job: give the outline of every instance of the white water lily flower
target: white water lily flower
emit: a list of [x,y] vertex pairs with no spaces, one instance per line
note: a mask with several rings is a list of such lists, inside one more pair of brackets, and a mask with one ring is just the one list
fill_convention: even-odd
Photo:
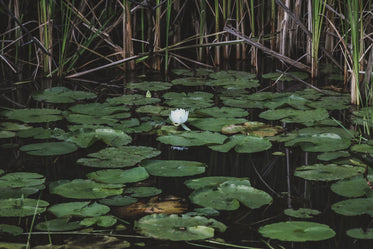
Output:
[[171,112],[169,116],[170,119],[175,126],[178,126],[186,122],[188,118],[189,111],[187,111],[183,109],[178,109],[171,111]]

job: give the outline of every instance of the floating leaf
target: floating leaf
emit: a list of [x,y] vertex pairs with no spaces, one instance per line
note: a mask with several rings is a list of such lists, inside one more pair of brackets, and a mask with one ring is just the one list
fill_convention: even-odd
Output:
[[209,146],[210,149],[221,152],[227,152],[234,148],[236,152],[241,153],[253,153],[267,150],[272,147],[272,145],[270,141],[264,138],[255,136],[237,135],[232,135],[227,141],[227,142],[221,145],[217,145]]
[[303,166],[296,168],[294,175],[303,178],[307,180],[324,181],[331,181],[343,179],[362,174],[366,169],[362,167],[357,167],[349,165],[325,164],[327,165],[321,164],[315,164],[311,165]]
[[20,150],[25,152],[30,155],[41,156],[51,156],[67,154],[71,153],[77,150],[78,148],[75,144],[67,142],[47,142],[45,143],[38,143],[25,145],[20,148]]
[[184,132],[176,134],[168,135],[161,136],[157,138],[157,140],[163,143],[172,145],[177,146],[197,146],[215,144],[222,144],[225,140],[227,137],[224,135],[207,131],[191,131],[189,132]]
[[127,196],[118,195],[114,196],[99,200],[100,203],[110,206],[126,206],[137,202],[137,199],[133,197]]
[[80,223],[80,225],[87,226],[91,226],[96,225],[100,227],[110,227],[116,224],[117,220],[116,218],[110,215],[106,215],[108,216],[103,216],[84,218]]
[[102,170],[94,172],[87,174],[87,177],[91,179],[99,182],[117,184],[122,184],[141,181],[146,179],[150,176],[149,175],[145,169],[144,167],[137,167],[130,169],[126,170],[116,169],[112,169]]
[[123,105],[121,106],[113,106],[107,103],[88,103],[86,104],[77,104],[69,108],[70,111],[74,113],[90,115],[97,116],[107,116],[114,113],[121,113],[125,111],[129,111],[128,107]]
[[[88,125],[94,125],[92,124],[99,125],[111,125],[116,123],[119,121],[116,117],[112,116],[100,116],[81,114],[76,114],[64,112],[64,116],[70,123],[74,123]],[[130,116],[130,114],[125,114],[127,115],[126,116],[122,118],[126,118]]]
[[292,241],[296,242],[313,241],[318,241],[325,240],[331,238],[335,236],[335,232],[327,225],[313,222],[299,221],[289,221],[285,222],[280,222],[267,225],[260,227],[258,231],[265,237],[272,239],[277,239],[283,241]]
[[200,216],[195,216],[193,217],[185,215],[179,216],[174,214],[170,215],[162,214],[152,214],[154,215],[149,215],[142,218],[135,223],[135,229],[140,233],[147,236],[159,239],[166,239],[174,241],[184,241],[197,240],[209,238],[214,236],[214,231],[217,230],[221,232],[225,231],[226,227],[224,224],[210,218],[210,219]]
[[350,150],[354,152],[362,153],[373,154],[373,146],[368,144],[356,144],[352,146],[351,146]]
[[26,138],[43,139],[47,139],[52,137],[53,131],[50,129],[45,129],[41,127],[32,127],[32,128],[25,130],[19,131],[16,135],[22,138]]
[[48,208],[48,211],[52,213],[57,217],[59,218],[75,216],[80,217],[94,217],[103,215],[109,212],[110,208],[109,207],[105,205],[99,204],[95,202],[91,204],[90,202],[67,202],[69,203],[64,203],[56,204]]
[[224,126],[222,129],[222,133],[225,134],[229,134],[242,133],[248,135],[255,135],[260,137],[273,136],[282,131],[282,127],[278,126],[270,126],[270,125],[255,121],[250,121],[252,122],[245,122],[244,124],[232,125]]
[[52,103],[72,103],[78,100],[89,99],[91,99],[96,98],[96,94],[89,92],[83,91],[79,91],[71,90],[65,87],[54,87],[52,88],[46,89],[39,93],[34,94],[32,95],[33,99],[37,100],[38,101],[44,101]]
[[0,177],[0,188],[4,188],[9,187],[13,188],[28,187],[36,186],[41,185],[45,182],[45,177],[42,175],[37,173],[27,172],[14,172],[12,173],[8,173]]
[[[373,191],[369,186],[363,176],[359,176],[349,179],[347,179],[339,181],[331,185],[331,190],[337,194],[338,194],[345,197],[358,197],[362,196],[367,195],[367,197],[373,197]],[[373,175],[369,175],[367,176],[370,181],[373,181]]]
[[80,221],[69,221],[69,218],[58,218],[60,219],[56,219],[48,220],[44,222],[42,222],[36,225],[35,229],[42,231],[46,231],[50,232],[57,231],[70,231],[79,229],[83,227],[84,226],[80,224]]
[[91,180],[79,179],[75,179],[71,181],[69,180],[61,180],[51,183],[49,187],[51,194],[57,194],[61,196],[69,198],[82,199],[95,199],[104,198],[110,196],[122,194],[123,190],[122,189],[122,185],[118,184],[108,184],[98,183]]
[[293,72],[289,71],[285,75],[279,72],[275,72],[267,73],[262,75],[262,78],[267,79],[275,80],[288,81],[294,81],[294,79],[292,77],[288,76],[287,75],[291,75],[299,79],[300,79],[304,80],[308,78],[308,74],[303,72]]
[[226,118],[230,118],[243,117],[248,116],[249,113],[243,109],[242,108],[224,107],[224,106],[220,108],[218,107],[213,107],[201,109],[198,110],[197,113],[200,113],[204,115],[213,117],[218,118],[222,117]]
[[17,109],[9,111],[5,111],[1,113],[9,119],[11,119],[18,120],[27,123],[37,123],[50,122],[57,121],[62,119],[61,112],[60,110],[52,109],[44,109],[30,108],[28,109]]
[[140,197],[138,198],[154,196],[159,194],[162,193],[162,190],[154,187],[132,187],[125,189],[124,194],[127,194],[131,196],[132,197]]
[[165,103],[170,106],[179,108],[188,109],[197,109],[209,107],[213,105],[213,99],[212,101],[213,94],[205,92],[191,92],[187,94],[182,92],[183,93],[172,92],[168,92],[163,95],[164,100],[165,99],[166,99]]
[[105,101],[111,105],[119,105],[123,104],[128,105],[145,105],[152,104],[160,102],[160,99],[158,98],[148,98],[144,95],[134,94],[130,95],[124,95],[117,97],[105,99],[107,100]]
[[0,139],[3,138],[3,139],[6,138],[11,138],[16,136],[16,133],[14,132],[1,130],[0,133]]
[[192,86],[201,86],[206,85],[207,82],[206,79],[197,77],[185,77],[183,78],[178,78],[171,81],[172,84],[175,85]]
[[354,228],[346,231],[346,234],[351,237],[357,239],[373,239],[373,228],[368,228],[363,230],[362,228]]
[[220,132],[224,126],[235,124],[243,123],[248,121],[246,119],[238,118],[228,118],[222,117],[220,118],[204,118],[194,119],[189,122],[191,125],[197,128],[202,130],[206,130],[216,132]]
[[138,89],[144,91],[160,91],[167,90],[172,87],[172,84],[168,82],[160,81],[144,81],[142,82],[134,82],[128,83],[126,87],[130,89]]
[[133,166],[143,160],[154,157],[160,154],[161,152],[151,147],[141,146],[121,146],[123,147],[110,148],[106,148],[99,151],[99,152],[88,154],[88,158],[82,158],[78,159],[77,163],[87,166],[93,167],[108,168],[120,168],[124,167]]
[[349,157],[350,155],[351,154],[347,151],[337,151],[335,152],[325,152],[317,156],[317,159],[324,161],[331,161],[340,158]]
[[203,177],[194,179],[186,180],[184,183],[187,187],[195,190],[198,189],[212,187],[216,187],[221,184],[227,181],[244,181],[246,186],[250,186],[250,182],[249,182],[248,178],[240,178],[224,176],[212,176],[208,177]]
[[291,123],[307,123],[319,121],[326,119],[330,116],[326,109],[304,110],[297,110],[290,108],[280,108],[282,109],[271,110],[265,111],[259,114],[259,117],[264,119],[271,120],[281,120],[282,122]]
[[45,186],[43,185],[38,185],[38,186],[14,188],[8,187],[0,187],[0,199],[18,198],[27,197],[38,192],[40,190],[45,188]]
[[339,96],[325,96],[316,101],[309,102],[307,105],[316,109],[319,108],[325,108],[328,110],[341,110],[349,108],[350,104],[350,96],[348,95],[343,95]]
[[264,103],[264,107],[272,109],[275,109],[281,107],[291,107],[299,110],[303,110],[310,109],[304,105],[310,101],[302,97],[292,94],[292,95],[284,97],[276,98],[273,99]]
[[40,214],[46,211],[46,207],[50,204],[49,203],[43,200],[39,200],[27,198],[17,198],[13,199],[6,199],[0,200],[0,216],[3,217],[22,217]]
[[145,105],[137,108],[136,111],[138,113],[143,113],[155,115],[165,116],[169,116],[170,113],[173,108],[163,106]]
[[[0,233],[7,233],[13,236],[17,236],[23,233],[23,228],[19,227],[19,226],[4,224],[0,224]],[[0,244],[0,246],[2,249],[3,247]]]
[[286,215],[297,218],[313,218],[314,215],[317,215],[321,213],[319,210],[304,208],[300,208],[298,209],[285,209],[284,212]]
[[349,216],[353,216],[367,214],[373,217],[373,198],[357,198],[353,199],[349,199],[345,200],[335,203],[331,206],[332,210],[339,214]]
[[206,164],[194,161],[167,160],[148,160],[144,162],[143,161],[142,166],[145,167],[149,174],[156,176],[176,177],[185,176],[189,176],[204,173],[207,166]]
[[201,188],[194,191],[190,194],[190,200],[195,204],[200,205],[204,207],[209,207],[220,210],[235,210],[239,208],[239,202],[240,202],[247,207],[254,209],[270,203],[272,200],[271,196],[266,193],[266,192],[256,189],[251,186],[249,181],[235,180],[227,181],[220,184],[216,187],[206,188]]

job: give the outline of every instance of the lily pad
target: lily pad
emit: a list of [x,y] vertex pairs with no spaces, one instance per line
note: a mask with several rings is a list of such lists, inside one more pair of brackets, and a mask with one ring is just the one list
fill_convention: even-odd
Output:
[[93,167],[108,168],[120,168],[124,167],[133,166],[137,163],[141,162],[142,160],[151,158],[156,156],[160,154],[161,152],[151,147],[141,146],[121,146],[123,147],[110,148],[106,148],[99,151],[99,152],[88,154],[88,158],[82,158],[78,159],[77,163],[87,166]]
[[198,189],[192,192],[189,197],[191,201],[195,204],[205,207],[209,207],[220,210],[234,210],[238,209],[241,203],[245,206],[254,209],[270,203],[272,201],[272,197],[264,191],[256,189],[250,185],[250,182],[246,181],[238,181],[235,180],[231,181],[227,181],[220,184],[216,187]]
[[347,151],[338,151],[334,152],[325,152],[317,156],[317,159],[324,161],[331,161],[336,159],[341,158],[349,157],[350,155],[351,154]]
[[319,210],[304,208],[301,208],[297,209],[285,209],[284,212],[286,215],[297,218],[313,218],[315,214],[316,215],[319,215],[321,212]]
[[50,204],[49,203],[43,200],[39,200],[27,198],[17,198],[13,199],[6,199],[0,200],[0,217],[23,217],[35,215],[42,213],[46,211],[46,207]]
[[107,103],[89,103],[85,104],[77,104],[69,108],[70,111],[74,113],[90,115],[99,116],[107,116],[116,113],[121,113],[125,111],[129,111],[129,107],[125,106],[126,105],[118,106],[113,106]]
[[306,98],[305,98],[292,94],[293,95],[278,98],[274,98],[270,101],[266,101],[264,104],[264,107],[271,109],[275,109],[281,107],[291,107],[300,110],[305,110],[310,109],[304,105],[309,102]]
[[52,213],[57,217],[59,218],[75,216],[78,217],[94,217],[103,215],[109,212],[111,210],[108,206],[100,204],[95,202],[91,204],[90,202],[66,202],[68,203],[64,203],[56,204],[48,208],[48,211]]
[[350,147],[351,151],[361,153],[366,153],[373,154],[373,146],[368,144],[356,144]]
[[78,148],[75,144],[67,142],[46,142],[44,143],[38,143],[25,145],[20,148],[20,150],[25,152],[30,155],[41,156],[51,156],[67,154],[71,153],[77,150]]
[[244,117],[248,116],[249,113],[243,109],[242,108],[226,107],[220,107],[222,108],[216,107],[212,107],[208,108],[200,109],[196,112],[199,113],[200,113],[204,115],[213,117],[218,118],[222,117],[227,118],[231,118]]
[[16,133],[11,131],[8,131],[0,130],[0,139],[3,138],[3,139],[6,138],[11,138],[16,136]]
[[36,123],[51,122],[60,120],[64,117],[61,116],[61,111],[56,109],[45,109],[31,108],[27,109],[17,109],[9,111],[5,111],[1,113],[9,119],[18,120],[27,123]]
[[[88,125],[111,125],[116,123],[119,121],[116,117],[112,116],[100,116],[81,114],[77,114],[65,112],[64,117],[71,123],[81,124]],[[126,113],[125,114],[126,116],[122,118],[125,118],[130,117],[130,114]]]
[[221,132],[221,131],[224,126],[238,124],[242,123],[247,122],[247,120],[242,118],[229,118],[222,117],[218,118],[204,118],[194,119],[189,122],[191,125],[197,128],[202,130],[206,130],[216,132]]
[[373,198],[357,198],[353,199],[349,199],[338,202],[333,204],[331,207],[332,210],[339,214],[347,216],[353,216],[367,214],[373,217]]
[[313,165],[309,165],[296,168],[294,175],[303,178],[307,180],[322,181],[333,181],[348,178],[354,176],[363,174],[366,168],[348,165],[326,164],[327,165],[321,164],[315,164]]
[[117,220],[116,218],[110,215],[105,215],[107,216],[103,216],[84,218],[80,223],[80,225],[87,226],[85,227],[96,225],[100,227],[110,227],[116,224]]
[[[339,181],[331,185],[331,190],[335,193],[345,197],[360,197],[365,195],[368,197],[372,197],[373,199],[373,191],[369,186],[366,181],[362,176],[358,176],[350,179],[347,179]],[[367,176],[370,181],[373,181],[373,175],[369,175]]]
[[227,152],[234,148],[236,152],[241,153],[253,153],[267,150],[272,147],[272,144],[268,139],[260,137],[255,136],[237,135],[233,135],[223,144],[221,145],[217,145],[209,146],[210,149],[221,152]]
[[174,92],[168,92],[163,95],[163,98],[166,100],[165,103],[170,106],[180,108],[191,110],[209,107],[213,105],[213,99],[212,101],[213,94],[206,92],[200,92],[195,92],[186,93],[182,92],[180,93]]
[[[277,72],[273,72],[269,73],[266,73],[262,75],[262,78],[267,79],[275,80],[279,79],[282,81],[294,81],[294,79],[292,77],[281,74],[283,73]],[[293,71],[292,73],[291,71],[286,73],[289,75],[291,75],[300,79],[304,80],[308,78],[308,74],[303,72],[297,72]],[[281,78],[278,77],[282,76],[281,77]]]
[[349,108],[350,104],[350,96],[348,95],[343,95],[339,96],[327,96],[323,97],[316,101],[309,102],[307,105],[314,108],[325,108],[328,110],[341,110]]
[[126,206],[137,202],[137,199],[133,197],[127,196],[118,195],[114,196],[99,200],[100,203],[110,206]]
[[[19,226],[4,224],[0,224],[0,233],[5,233],[9,234],[13,236],[17,236],[23,233],[23,228],[19,227]],[[1,244],[0,246],[1,248]]]
[[39,93],[34,94],[32,95],[33,99],[37,100],[38,101],[43,101],[53,103],[72,103],[78,100],[89,99],[91,99],[96,98],[96,94],[89,92],[72,90],[65,87],[54,87],[52,88],[46,89]]
[[111,105],[123,105],[121,104],[130,105],[145,105],[152,104],[160,102],[160,99],[158,98],[148,98],[144,95],[134,94],[130,95],[124,95],[117,97],[105,99],[107,100],[105,101]]
[[42,175],[37,173],[27,172],[14,172],[12,173],[8,173],[0,177],[0,188],[4,188],[9,187],[13,188],[28,187],[36,186],[44,184],[46,178]]
[[170,215],[164,214],[152,214],[154,215],[149,215],[142,218],[135,223],[135,230],[142,234],[146,236],[151,237],[158,239],[165,239],[175,241],[182,241],[199,240],[214,237],[215,230],[222,232],[226,231],[226,226],[222,223],[215,220],[211,218],[210,219],[200,216],[195,216],[193,217],[186,215],[179,216],[174,214]]
[[162,190],[154,187],[131,187],[126,189],[125,188],[124,194],[127,194],[131,196],[132,197],[138,197],[138,198],[154,196],[159,194],[162,193]]
[[354,228],[346,231],[346,234],[351,237],[357,239],[373,239],[373,230],[372,228],[368,228],[364,230],[361,228]]
[[352,136],[342,128],[328,127],[316,127],[314,128],[305,128],[301,129],[296,132],[297,135],[298,136],[285,142],[285,146],[293,146],[300,145],[303,151],[312,152],[327,152],[341,150],[348,148],[350,145]]
[[24,130],[17,132],[17,136],[22,138],[26,138],[43,139],[47,139],[52,137],[53,131],[53,130],[40,127],[32,127],[32,128],[25,130]]
[[207,83],[206,79],[198,77],[185,77],[183,78],[178,78],[171,81],[172,84],[175,85],[192,86],[202,86],[207,84]]
[[80,221],[69,221],[69,218],[60,218],[58,219],[54,219],[43,222],[40,223],[35,226],[35,230],[36,229],[40,231],[46,231],[50,232],[57,231],[70,231],[79,229],[83,227],[84,226],[80,224]]
[[165,116],[169,116],[170,112],[171,112],[172,108],[163,106],[148,105],[144,105],[137,108],[136,111],[138,113],[143,113],[155,115]]
[[98,183],[91,180],[79,179],[75,179],[71,181],[69,180],[59,180],[50,184],[49,188],[51,194],[57,194],[61,196],[69,198],[82,199],[97,199],[104,198],[109,196],[118,195],[122,194],[123,190],[121,184],[108,184]]
[[224,135],[207,131],[192,131],[188,132],[184,132],[170,135],[166,135],[158,137],[157,140],[163,143],[172,145],[177,146],[197,146],[215,144],[222,144],[225,140],[227,137]]
[[265,237],[272,239],[277,239],[283,241],[303,242],[306,241],[318,241],[325,240],[331,238],[335,236],[335,232],[327,225],[313,222],[299,221],[288,221],[286,222],[280,222],[267,225],[260,227],[258,231]]
[[98,182],[108,183],[115,184],[122,184],[134,182],[138,182],[146,179],[150,176],[149,175],[147,171],[144,167],[137,167],[126,170],[116,169],[99,170],[101,171],[92,172],[87,174],[87,177]]
[[224,126],[222,129],[222,133],[225,134],[229,134],[242,133],[248,135],[255,135],[261,137],[273,136],[282,131],[282,127],[278,126],[272,126],[261,122],[253,121],[249,121],[251,122],[246,122],[242,124]]
[[212,187],[216,187],[225,182],[230,181],[244,181],[245,185],[250,186],[250,181],[249,183],[248,178],[242,178],[223,176],[211,176],[207,177],[204,177],[187,180],[184,183],[188,188],[196,190],[197,189],[207,188]]
[[9,187],[0,187],[0,199],[19,198],[23,198],[27,197],[36,193],[42,189],[46,188],[45,187],[44,185],[36,185],[38,186],[24,187],[13,188]]
[[319,121],[329,118],[329,114],[326,109],[303,110],[297,110],[290,108],[280,108],[282,109],[268,110],[263,112],[259,114],[259,117],[264,119],[271,120],[281,120],[282,122],[291,123],[307,123]]
[[156,176],[176,177],[189,176],[200,174],[204,173],[207,166],[206,164],[200,162],[192,161],[169,160],[148,160],[144,162],[143,161],[142,165],[151,175]]
[[172,87],[172,84],[168,82],[160,81],[145,81],[143,82],[132,82],[127,84],[127,88],[132,89],[136,89],[144,91],[160,91],[167,90]]

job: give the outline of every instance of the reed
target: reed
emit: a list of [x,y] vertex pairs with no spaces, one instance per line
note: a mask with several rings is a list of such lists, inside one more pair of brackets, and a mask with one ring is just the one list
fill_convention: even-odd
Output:
[[40,37],[40,41],[47,50],[48,53],[40,52],[40,58],[42,63],[42,67],[45,74],[50,75],[52,72],[52,67],[53,45],[53,36],[52,38],[53,30],[53,24],[51,20],[52,15],[52,11],[54,8],[54,2],[51,0],[40,0],[38,7],[39,29]]
[[314,0],[311,5],[312,19],[312,34],[311,55],[312,59],[311,66],[311,76],[313,79],[317,77],[318,73],[318,62],[319,48],[321,33],[323,29],[323,20],[325,11],[326,1],[327,0]]

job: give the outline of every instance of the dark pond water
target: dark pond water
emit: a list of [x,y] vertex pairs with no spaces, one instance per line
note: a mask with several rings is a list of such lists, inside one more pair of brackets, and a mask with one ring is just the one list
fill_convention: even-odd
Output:
[[[87,174],[108,168],[89,167],[76,162],[88,155],[111,147],[144,146],[155,148],[160,153],[148,160],[168,160],[196,161],[207,165],[204,173],[184,176],[157,176],[152,174],[145,180],[122,184],[120,189],[143,186],[157,188],[163,192],[154,194],[162,200],[173,197],[186,208],[185,214],[203,206],[188,198],[193,191],[184,182],[204,177],[223,176],[249,179],[251,186],[268,194],[273,200],[256,208],[250,208],[245,204],[251,197],[237,189],[223,193],[222,201],[231,201],[241,194],[240,205],[236,210],[219,209],[220,215],[211,217],[228,227],[224,232],[215,231],[213,238],[175,242],[167,240],[147,238],[134,229],[134,224],[150,212],[137,214],[118,213],[118,206],[111,206],[107,216],[118,218],[115,224],[108,226],[101,226],[97,223],[70,230],[64,225],[52,232],[44,231],[38,224],[55,219],[56,214],[47,209],[35,215],[7,215],[13,204],[3,210],[0,206],[1,224],[14,225],[23,229],[22,233],[10,235],[7,227],[1,227],[1,242],[28,243],[34,246],[49,244],[78,244],[84,247],[102,244],[101,248],[124,248],[123,240],[130,242],[132,248],[368,248],[373,246],[371,239],[356,239],[346,235],[346,231],[353,228],[367,229],[372,227],[373,203],[368,203],[366,208],[353,215],[343,215],[334,211],[331,205],[349,198],[331,191],[332,184],[354,176],[364,181],[363,171],[349,171],[344,175],[338,175],[345,169],[335,170],[318,170],[305,177],[294,176],[297,168],[307,165],[349,165],[356,167],[369,160],[365,153],[359,153],[358,149],[350,151],[349,155],[326,160],[319,156],[325,152],[343,151],[347,153],[353,144],[359,143],[341,132],[349,129],[352,122],[348,104],[348,96],[328,92],[328,95],[305,91],[301,85],[296,91],[279,95],[273,93],[250,98],[256,91],[268,86],[255,82],[251,74],[231,72],[220,78],[211,72],[200,71],[197,78],[189,78],[191,73],[183,72],[177,77],[183,80],[173,82],[170,88],[150,90],[151,97],[159,98],[159,102],[147,103],[149,96],[145,97],[149,85],[139,89],[127,81],[98,84],[83,82],[65,82],[60,84],[70,89],[96,93],[94,98],[77,100],[67,103],[52,103],[30,97],[35,91],[50,88],[50,83],[41,82],[22,86],[8,95],[16,102],[30,108],[43,108],[70,111],[58,114],[64,117],[60,120],[51,122],[27,121],[2,113],[2,131],[15,132],[14,136],[0,138],[2,175],[17,172],[31,172],[40,174],[46,179],[39,191],[25,198],[18,193],[11,197],[7,193],[20,187],[2,187],[2,201],[26,198],[48,201],[49,207],[61,203],[89,201],[98,204],[103,198],[71,198],[59,193],[51,193],[54,184],[60,180],[88,179]],[[237,144],[226,152],[208,147],[215,144],[210,142],[206,145],[186,146],[191,140],[171,138],[171,142],[159,141],[159,137],[174,136],[188,133],[180,126],[174,127],[168,117],[170,111],[180,107],[189,110],[189,120],[185,123],[191,130],[189,134],[206,131],[222,135],[221,131],[214,131],[225,114],[215,114],[211,109],[200,111],[212,107],[227,107],[226,116],[239,110],[248,112],[242,116],[232,114],[232,118],[263,122],[269,129],[277,125],[283,127],[274,140],[275,133],[260,139],[270,140],[270,148],[250,150],[263,146],[259,142],[241,141],[241,152]],[[88,103],[103,103],[121,96],[138,94],[144,98],[122,100],[111,106],[123,106],[128,116],[116,116],[119,122],[136,118],[140,123],[133,126],[116,126],[118,121],[97,124],[97,120],[82,121],[85,133],[103,127],[126,132],[131,138],[131,142],[110,146],[103,136],[91,145],[81,146],[83,142],[72,139],[79,137],[80,133],[69,133],[73,124],[77,125],[83,118],[72,119],[72,106]],[[305,242],[284,241],[263,236],[259,231],[263,226],[285,221],[304,221],[327,225],[336,235],[321,240],[315,235]],[[74,141],[81,147],[71,153],[48,156],[35,156],[25,152],[22,146],[36,143]],[[53,132],[42,139],[20,137],[18,129],[4,128],[4,121],[52,130],[59,129],[68,134],[62,139]],[[319,210],[319,214],[308,218],[302,217],[298,218],[285,215],[283,210],[300,208]],[[278,118],[269,118],[261,113],[270,110],[290,110],[300,111],[293,115],[278,114]],[[80,222],[88,216],[69,214],[70,222]],[[146,105],[166,108],[156,113],[153,108],[146,111],[137,108]],[[146,160],[140,160],[133,165],[117,169],[124,170],[139,166],[146,166]],[[368,184],[360,198],[372,197]],[[178,232],[190,229],[182,224],[172,228]],[[154,195],[137,198],[139,202],[147,203]],[[308,231],[298,228],[295,233],[302,237]],[[150,128],[142,130],[137,128],[143,123],[150,124]],[[227,134],[224,143],[238,134]],[[196,95],[196,92],[207,92],[213,96]],[[335,98],[323,103],[330,93]],[[344,128],[339,127],[331,117],[342,123]],[[282,237],[294,237],[292,230]],[[102,107],[88,111],[100,113]],[[201,133],[199,142],[203,142],[205,133]],[[325,113],[308,112],[323,109]],[[7,102],[4,107],[17,107]],[[178,94],[186,92],[189,99]],[[211,119],[208,124],[200,124],[207,119]],[[214,189],[226,188],[217,184]],[[313,140],[321,136],[327,140]],[[323,127],[327,130],[318,130],[314,127]],[[315,129],[306,133],[304,128]],[[163,85],[152,81],[150,85]],[[140,77],[135,82],[145,82]],[[271,79],[264,84],[272,84]],[[164,95],[173,92],[174,96]],[[249,132],[251,137],[255,129]],[[316,178],[310,181],[307,177]],[[243,88],[242,84],[250,85]]]

